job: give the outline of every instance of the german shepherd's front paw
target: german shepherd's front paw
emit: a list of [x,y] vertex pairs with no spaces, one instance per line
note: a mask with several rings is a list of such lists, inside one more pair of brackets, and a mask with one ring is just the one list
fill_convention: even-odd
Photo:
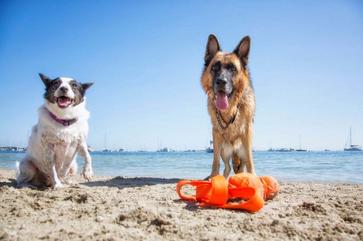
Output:
[[209,176],[205,177],[203,180],[207,181],[211,179],[211,178],[210,174]]
[[213,177],[219,175],[219,173],[217,172],[212,172],[210,175],[203,179],[205,180],[209,180]]

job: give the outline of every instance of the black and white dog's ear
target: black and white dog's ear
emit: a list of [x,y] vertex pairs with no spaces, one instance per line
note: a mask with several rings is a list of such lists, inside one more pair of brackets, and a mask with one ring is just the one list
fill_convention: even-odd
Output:
[[93,83],[91,82],[87,83],[83,83],[81,84],[83,89],[83,91],[85,91],[93,85]]
[[249,36],[245,36],[239,43],[233,52],[238,56],[244,68],[248,63],[248,58],[250,49],[251,41],[250,37]]
[[45,86],[48,86],[49,84],[52,80],[48,77],[45,75],[41,73],[39,73],[39,75]]
[[221,50],[217,37],[213,34],[210,34],[208,38],[204,60],[205,60],[205,66],[208,66],[210,62],[218,51],[222,51]]

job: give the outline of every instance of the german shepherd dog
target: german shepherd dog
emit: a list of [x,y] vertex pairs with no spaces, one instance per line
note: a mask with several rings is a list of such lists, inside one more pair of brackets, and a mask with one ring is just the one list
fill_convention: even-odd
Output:
[[214,155],[211,174],[208,178],[219,174],[220,164],[220,157],[224,160],[225,167],[223,175],[227,178],[231,172],[230,159],[232,158],[234,172],[239,173],[244,171],[246,166],[247,172],[255,174],[252,153],[253,122],[255,111],[255,96],[247,65],[251,41],[249,36],[244,37],[239,43],[233,52],[230,53],[222,52],[216,36],[211,34],[208,39],[204,60],[205,64],[201,78],[201,84],[208,97],[208,110],[211,120],[213,129],[212,133],[213,137],[213,141]]

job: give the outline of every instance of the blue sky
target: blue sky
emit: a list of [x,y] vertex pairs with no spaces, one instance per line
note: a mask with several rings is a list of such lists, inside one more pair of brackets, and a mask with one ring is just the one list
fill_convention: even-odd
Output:
[[43,86],[37,75],[39,71],[52,77],[69,76],[85,82],[92,81],[96,84],[88,91],[88,108],[91,112],[89,144],[97,149],[104,148],[107,138],[107,148],[147,149],[151,150],[164,146],[178,149],[207,147],[211,135],[211,126],[206,107],[206,98],[200,86],[200,78],[206,41],[210,33],[216,33],[224,51],[231,51],[243,36],[250,35],[252,39],[252,48],[250,54],[250,67],[255,89],[257,102],[254,149],[266,149],[270,147],[297,147],[300,134],[304,148],[313,149],[342,149],[346,140],[349,126],[353,126],[354,142],[363,146],[363,5],[361,1],[164,1],[19,1],[2,0],[0,4],[0,114],[0,145],[26,145],[31,126],[37,122],[37,109],[42,103]]

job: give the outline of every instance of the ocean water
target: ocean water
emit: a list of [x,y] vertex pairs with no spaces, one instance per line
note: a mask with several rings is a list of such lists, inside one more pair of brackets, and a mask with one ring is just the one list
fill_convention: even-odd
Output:
[[[256,151],[254,155],[255,168],[258,175],[271,175],[282,181],[305,181],[343,183],[363,183],[363,152],[264,152]],[[96,175],[136,177],[153,177],[199,179],[204,178],[210,174],[212,160],[214,154],[201,152],[174,152],[166,153],[144,152],[125,152],[123,153],[92,153],[94,171]],[[23,159],[24,153],[8,153],[0,152],[0,168],[15,168],[15,161]],[[83,164],[83,160],[79,157],[77,161],[81,167]],[[221,174],[223,170],[223,163],[221,160]]]

